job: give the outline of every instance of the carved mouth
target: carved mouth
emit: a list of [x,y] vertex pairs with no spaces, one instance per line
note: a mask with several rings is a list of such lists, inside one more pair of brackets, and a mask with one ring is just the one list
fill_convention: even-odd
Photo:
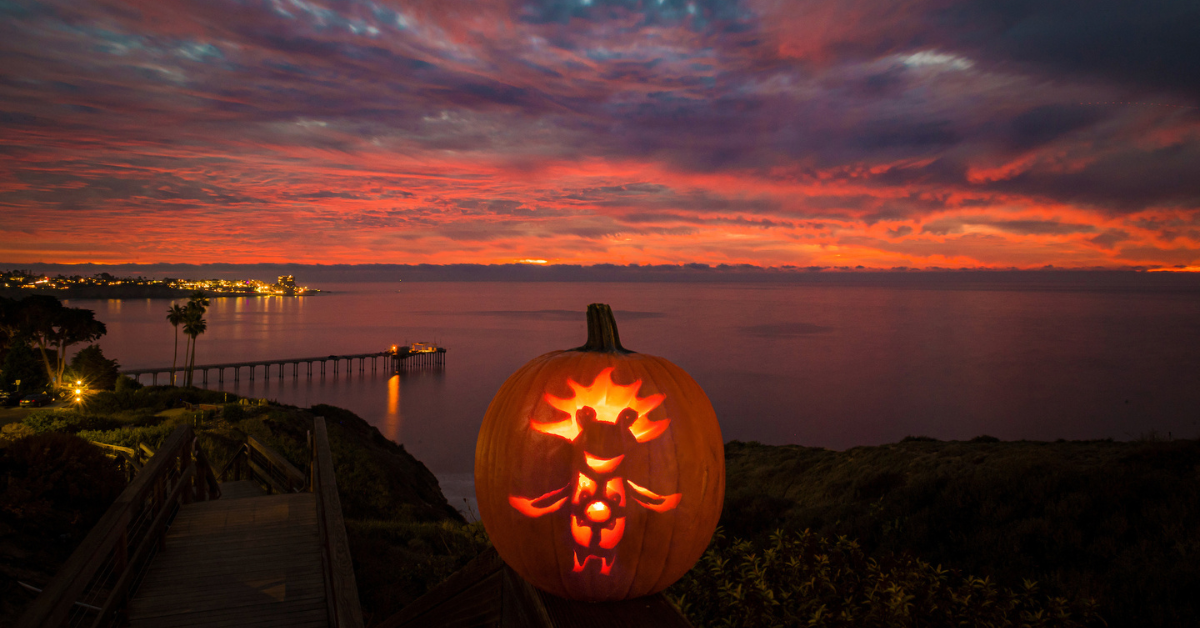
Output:
[[608,557],[591,554],[584,555],[582,563],[580,559],[580,551],[577,549],[574,554],[574,562],[573,571],[577,573],[584,571],[588,564],[594,562],[599,565],[600,575],[609,575],[615,562],[615,556]]

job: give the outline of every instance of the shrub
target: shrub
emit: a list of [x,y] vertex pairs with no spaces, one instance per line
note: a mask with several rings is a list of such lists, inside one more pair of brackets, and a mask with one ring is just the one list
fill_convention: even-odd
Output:
[[4,425],[0,430],[0,447],[4,447],[11,443],[24,438],[35,435],[37,432],[25,424],[17,422]]
[[158,425],[139,427],[124,427],[116,429],[103,431],[80,431],[77,435],[85,440],[98,442],[130,448],[136,448],[141,444],[145,444],[152,449],[156,449],[162,444],[175,428],[178,423],[172,422],[165,422]]
[[481,523],[465,524],[450,521],[422,522],[403,520],[359,520],[347,519],[346,525],[362,606],[367,619],[382,619],[390,616],[447,578],[490,546],[490,542]]
[[57,432],[75,433],[85,430],[108,430],[121,426],[120,422],[112,419],[95,415],[72,409],[65,410],[42,410],[36,411],[25,417],[22,422],[36,433]]
[[115,383],[115,392],[120,393],[128,391],[135,391],[145,387],[142,384],[133,378],[126,375],[119,375]]
[[0,479],[3,483],[3,491],[0,495],[0,516],[6,524],[29,533],[51,536],[66,534],[82,536],[91,528],[125,486],[124,478],[116,466],[100,449],[73,435],[52,432],[27,437],[13,442],[0,453]]
[[222,414],[225,419],[231,423],[240,421],[246,417],[246,413],[242,405],[235,403],[230,403],[223,406]]
[[81,350],[75,355],[70,364],[71,376],[81,378],[89,388],[100,390],[113,390],[119,375],[119,363],[115,360],[107,359],[98,345],[90,345]]
[[777,626],[862,627],[954,626],[959,627],[1078,627],[1103,625],[1091,601],[1074,604],[1041,594],[1036,583],[1027,580],[1018,591],[998,586],[990,580],[971,577],[927,563],[907,554],[885,554],[869,558],[857,543],[844,537],[830,539],[807,531],[796,533],[777,532],[757,543],[741,540],[727,541],[721,529],[700,562],[667,593],[697,627],[728,627],[765,628]]

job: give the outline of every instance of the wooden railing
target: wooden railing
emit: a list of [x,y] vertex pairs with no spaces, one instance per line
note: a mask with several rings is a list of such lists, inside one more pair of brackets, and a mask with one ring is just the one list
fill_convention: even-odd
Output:
[[220,497],[220,488],[190,425],[177,427],[136,475],[18,622],[17,628],[47,628],[63,626],[99,626],[119,623],[119,616],[153,556],[161,547],[167,526],[181,505]]
[[148,448],[145,444],[141,444],[137,449],[93,441],[88,442],[102,449],[107,456],[118,461],[120,467],[126,478],[126,483],[130,482],[144,466],[147,461],[154,455],[154,451]]
[[364,625],[334,471],[334,466],[324,417],[316,417],[309,441],[312,454],[311,471],[311,489],[316,495],[318,520],[322,545],[325,574],[325,589],[329,612],[330,627],[339,628],[363,628]]
[[307,491],[309,482],[307,475],[299,470],[282,456],[253,436],[248,436],[246,443],[239,448],[217,476],[222,481],[252,479],[267,489],[268,493],[294,493]]

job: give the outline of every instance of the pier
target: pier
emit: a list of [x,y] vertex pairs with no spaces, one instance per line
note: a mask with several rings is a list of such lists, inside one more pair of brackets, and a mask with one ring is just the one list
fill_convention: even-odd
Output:
[[[225,383],[227,370],[231,374],[233,383],[239,382],[244,368],[249,381],[253,382],[260,366],[263,379],[269,379],[274,373],[279,380],[284,379],[287,365],[293,366],[289,373],[293,379],[298,379],[301,364],[306,367],[306,378],[312,378],[315,373],[323,378],[329,373],[336,377],[342,372],[343,361],[346,374],[354,372],[355,365],[359,373],[365,372],[369,360],[371,372],[376,372],[383,360],[383,368],[396,372],[426,368],[444,367],[447,348],[417,344],[413,346],[394,346],[389,350],[380,352],[312,357],[236,362],[192,366],[193,378],[203,384],[209,383],[209,373],[215,372],[217,383]],[[189,370],[185,367],[162,367],[160,368],[130,369],[122,370],[122,374],[133,378],[140,383],[142,375],[149,375],[151,385],[157,385],[157,378],[161,373],[169,383],[171,373],[184,374]]]

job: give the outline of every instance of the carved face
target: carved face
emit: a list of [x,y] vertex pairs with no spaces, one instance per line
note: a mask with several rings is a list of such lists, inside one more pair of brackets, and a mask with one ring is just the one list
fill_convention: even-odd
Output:
[[[600,372],[590,386],[583,386],[573,380],[566,381],[575,394],[569,398],[559,398],[546,393],[544,402],[567,415],[561,421],[541,422],[530,419],[530,429],[572,443],[573,451],[569,482],[563,487],[534,498],[510,495],[509,503],[525,516],[536,518],[560,512],[569,517],[572,536],[576,544],[573,571],[578,573],[594,565],[601,575],[609,575],[615,563],[617,546],[624,534],[628,499],[655,512],[664,512],[676,508],[683,494],[660,495],[622,475],[620,466],[626,455],[638,445],[661,436],[669,427],[670,419],[651,421],[646,415],[662,403],[665,395],[660,394],[637,398],[641,380],[625,387],[614,384],[611,367]],[[637,478],[644,484],[649,484],[648,479]]]

